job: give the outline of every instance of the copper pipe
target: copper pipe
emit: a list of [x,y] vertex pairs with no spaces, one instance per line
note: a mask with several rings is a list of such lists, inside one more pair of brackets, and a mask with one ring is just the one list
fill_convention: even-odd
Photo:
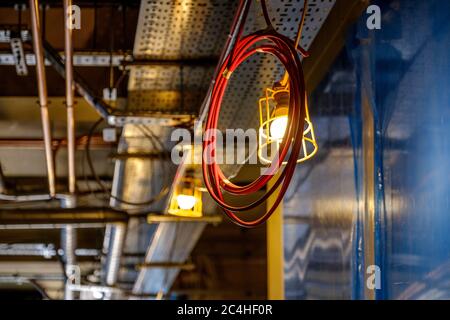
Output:
[[[74,108],[73,68],[72,27],[71,29],[72,17],[72,0],[63,0],[64,20],[65,42],[65,68],[66,76],[65,80],[66,88],[67,127],[67,142],[68,164],[68,187],[70,195],[75,197],[76,189],[75,151],[76,147]],[[64,251],[64,255],[67,268],[76,264],[76,260],[75,251],[77,243],[77,230],[71,226],[66,226],[61,232],[61,240]],[[73,300],[76,295],[68,285],[67,285],[71,280],[66,280],[64,300]],[[74,202],[70,202],[71,206],[76,206],[75,200]],[[67,269],[66,273],[71,272]]]
[[37,81],[38,85],[40,109],[41,115],[43,133],[45,149],[48,180],[50,196],[55,196],[55,175],[52,148],[52,142],[49,117],[47,105],[47,92],[45,68],[44,62],[39,16],[38,0],[31,0],[29,1],[32,26],[32,34],[33,46],[36,58]]
[[67,120],[67,131],[68,153],[68,171],[69,193],[74,194],[76,190],[75,152],[76,141],[75,134],[74,103],[73,71],[73,58],[72,35],[71,23],[72,21],[72,12],[71,8],[72,4],[72,0],[64,0],[64,13],[65,21],[64,19],[65,41],[65,50],[66,94]]

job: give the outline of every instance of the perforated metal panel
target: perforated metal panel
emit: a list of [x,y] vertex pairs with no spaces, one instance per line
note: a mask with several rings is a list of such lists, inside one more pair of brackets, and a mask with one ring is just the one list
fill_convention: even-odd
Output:
[[198,67],[183,66],[182,68],[178,66],[137,66],[130,69],[129,92],[129,110],[138,111],[147,111],[145,110],[159,111],[181,109],[189,113],[197,111],[213,73],[214,67]]
[[[284,72],[282,65],[272,56],[260,54],[246,60],[233,75],[229,83],[222,107],[222,112],[220,118],[220,127],[225,128],[256,128],[258,124],[258,101],[264,94],[264,89],[273,85],[275,81],[280,80]],[[269,14],[273,25],[277,31],[295,40],[298,29],[298,25],[303,11],[304,0],[272,0],[267,2]],[[316,0],[308,2],[308,10],[300,44],[304,48],[308,50],[335,2],[335,0]],[[247,20],[244,34],[248,34],[265,27],[265,23],[262,17],[259,2],[253,1],[251,11]]]
[[[225,42],[238,1],[214,0],[182,0],[178,1],[142,1],[133,55],[141,59],[166,59],[179,60],[218,57]],[[181,107],[194,112],[199,108],[212,77],[214,68],[210,66],[183,66],[182,76],[179,66],[132,66],[130,72],[128,109],[141,111],[150,110],[173,110]],[[282,76],[283,70],[280,64],[272,57],[258,55],[245,62],[234,74],[223,103],[220,126],[245,128],[257,126],[257,101],[264,89]],[[296,35],[303,8],[303,0],[268,0],[267,4],[272,23],[276,30],[293,39]],[[302,47],[308,49],[334,4],[336,0],[310,0],[301,43]],[[250,13],[247,19],[244,33],[248,34],[266,26],[262,16],[259,1],[253,1]],[[168,91],[180,91],[182,88],[183,96],[174,94],[161,95],[155,94],[155,90]]]
[[[168,60],[205,59],[218,56],[225,41],[232,19],[236,2],[223,0],[185,0],[183,1],[142,1],[141,6],[133,54],[140,59],[164,59]],[[129,92],[129,109],[143,111],[155,108],[159,110],[179,108],[183,106],[188,110],[197,111],[213,74],[214,66],[163,66],[133,66],[130,71]],[[167,95],[163,100],[154,98],[153,90],[172,91],[176,90],[184,92],[183,96]]]

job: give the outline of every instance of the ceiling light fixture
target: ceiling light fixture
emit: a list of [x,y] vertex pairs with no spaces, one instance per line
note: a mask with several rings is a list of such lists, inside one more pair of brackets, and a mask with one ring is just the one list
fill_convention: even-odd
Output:
[[[289,100],[290,91],[288,86],[277,83],[271,89],[267,87],[265,97],[260,99],[259,103],[260,123],[258,138],[258,157],[263,164],[271,164],[275,156],[277,156],[282,142],[285,137],[286,130],[288,126]],[[315,137],[314,128],[309,116],[307,99],[305,96],[305,115],[302,148],[297,159],[297,163],[303,162],[313,157],[318,152],[318,145]],[[288,164],[284,160],[283,165]]]
[[175,188],[171,199],[169,208],[168,213],[173,215],[187,217],[202,217],[202,194],[200,189],[201,185],[201,180],[196,178],[188,177],[183,177]]

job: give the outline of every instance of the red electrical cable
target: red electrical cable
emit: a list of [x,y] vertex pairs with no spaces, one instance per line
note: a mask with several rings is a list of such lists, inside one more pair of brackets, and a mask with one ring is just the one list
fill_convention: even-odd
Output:
[[[237,30],[237,39],[231,51],[223,60],[216,77],[211,95],[211,100],[205,128],[205,135],[203,143],[203,154],[202,169],[206,187],[212,197],[223,209],[226,215],[235,223],[244,227],[255,227],[265,222],[277,208],[284,196],[295,170],[298,156],[302,147],[303,131],[305,115],[306,93],[305,82],[301,63],[297,50],[307,57],[306,51],[298,47],[298,38],[296,42],[276,32],[269,23],[266,7],[262,0],[262,8],[269,27],[265,30],[256,32],[241,38],[244,23],[249,10],[250,2],[242,0],[240,4],[231,30]],[[275,162],[276,166],[271,166],[266,173],[248,185],[239,186],[228,180],[215,160],[216,150],[215,130],[217,129],[221,105],[228,83],[231,74],[247,59],[257,53],[271,54],[276,57],[284,66],[289,77],[289,83],[290,93],[287,129],[279,150],[279,154]],[[264,188],[277,173],[285,161],[286,165],[267,192],[256,201],[248,205],[238,207],[230,205],[224,200],[223,191],[233,195],[250,195]],[[280,190],[272,207],[267,210],[265,214],[253,221],[244,221],[234,213],[253,209],[268,199],[280,186]],[[300,29],[300,33],[306,12],[306,0]],[[238,17],[242,17],[241,21]]]

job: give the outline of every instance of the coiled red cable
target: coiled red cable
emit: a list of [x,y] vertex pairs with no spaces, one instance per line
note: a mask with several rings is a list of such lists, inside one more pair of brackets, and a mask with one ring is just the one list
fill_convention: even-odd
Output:
[[[203,144],[203,154],[202,169],[206,188],[214,199],[223,209],[226,215],[235,223],[244,227],[255,227],[263,223],[271,216],[282,200],[286,192],[295,170],[298,156],[302,146],[304,120],[305,116],[306,92],[305,83],[301,61],[298,55],[297,50],[306,56],[306,52],[297,46],[296,42],[278,33],[269,25],[266,30],[256,32],[241,38],[244,23],[249,9],[250,1],[241,1],[232,29],[237,31],[237,39],[231,51],[223,60],[218,71],[212,91]],[[243,186],[237,185],[228,180],[215,160],[217,143],[215,136],[219,118],[222,101],[227,87],[230,76],[244,61],[256,53],[270,54],[276,57],[284,66],[289,77],[290,98],[286,133],[280,145],[278,157],[272,166],[268,168],[266,174],[262,175],[250,184]],[[264,195],[257,200],[247,205],[238,207],[231,205],[224,200],[223,192],[237,196],[254,194],[267,186],[271,179],[276,179]],[[280,190],[273,205],[260,217],[252,221],[246,221],[237,216],[235,212],[247,211],[253,209],[268,199],[279,187]],[[278,172],[282,166],[283,162],[287,162],[279,175]],[[267,11],[262,1],[264,14],[267,18]],[[239,22],[238,16],[244,18]]]

